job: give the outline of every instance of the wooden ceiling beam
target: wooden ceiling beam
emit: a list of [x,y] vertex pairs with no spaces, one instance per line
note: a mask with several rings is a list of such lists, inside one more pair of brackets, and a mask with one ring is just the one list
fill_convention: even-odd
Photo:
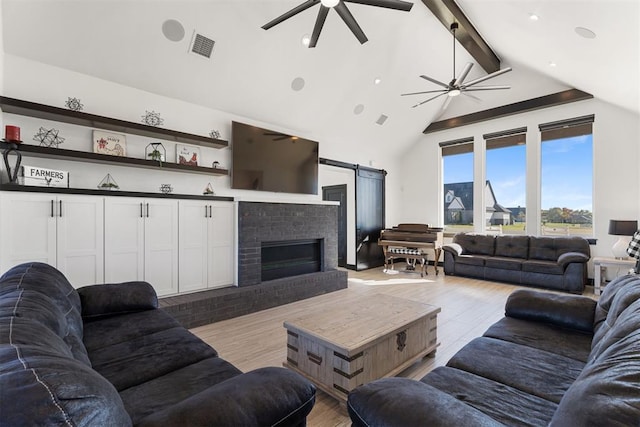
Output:
[[454,0],[421,0],[449,31],[451,23],[456,22],[460,25],[456,33],[456,38],[459,42],[488,74],[500,70],[500,60],[481,36]]
[[585,100],[592,99],[594,95],[577,89],[570,89],[564,91],[522,101],[469,114],[431,123],[422,133],[426,134],[441,131],[499,118],[531,111],[565,104]]

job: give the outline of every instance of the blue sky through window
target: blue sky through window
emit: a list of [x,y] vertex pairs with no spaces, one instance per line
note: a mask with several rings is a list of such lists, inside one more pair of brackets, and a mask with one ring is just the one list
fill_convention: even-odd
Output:
[[[541,208],[545,210],[555,207],[565,207],[574,210],[592,210],[592,182],[593,160],[592,134],[547,141],[543,142],[541,148]],[[486,157],[487,179],[490,180],[498,203],[505,207],[526,206],[525,146],[518,145],[511,147],[489,150]],[[473,181],[473,153],[444,156],[444,184]]]

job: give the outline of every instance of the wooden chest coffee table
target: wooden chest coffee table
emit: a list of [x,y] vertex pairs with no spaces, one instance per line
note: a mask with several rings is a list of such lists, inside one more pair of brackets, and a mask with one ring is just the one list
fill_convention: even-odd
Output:
[[422,357],[435,352],[438,345],[437,336],[437,315],[440,311],[439,307],[382,294],[361,296],[357,301],[349,300],[327,306],[322,306],[306,315],[283,323],[287,333],[287,359],[284,365],[311,380],[323,391],[344,402],[349,392],[358,386],[376,379],[397,374]]

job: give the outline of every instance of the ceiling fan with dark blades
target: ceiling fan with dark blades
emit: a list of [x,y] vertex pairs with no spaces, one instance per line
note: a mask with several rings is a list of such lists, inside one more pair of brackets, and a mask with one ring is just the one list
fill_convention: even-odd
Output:
[[461,94],[480,102],[480,99],[466,92],[490,90],[497,90],[510,89],[510,86],[502,85],[476,86],[477,84],[511,71],[511,66],[494,72],[482,77],[466,82],[465,80],[474,64],[468,62],[457,77],[455,75],[455,45],[456,43],[455,32],[458,28],[458,24],[454,22],[450,27],[453,37],[453,79],[447,84],[426,75],[421,75],[420,77],[437,85],[443,87],[440,89],[400,94],[403,96],[426,94],[438,94],[412,106],[417,107],[442,96],[448,95],[443,105],[442,110],[446,109],[452,98]]
[[262,26],[263,29],[267,30],[284,21],[320,3],[320,9],[318,13],[311,38],[308,47],[311,48],[316,47],[319,37],[330,9],[334,9],[352,32],[361,44],[365,43],[368,39],[359,25],[347,7],[346,3],[353,3],[379,7],[404,11],[410,11],[414,3],[400,0],[308,0],[285,13]]

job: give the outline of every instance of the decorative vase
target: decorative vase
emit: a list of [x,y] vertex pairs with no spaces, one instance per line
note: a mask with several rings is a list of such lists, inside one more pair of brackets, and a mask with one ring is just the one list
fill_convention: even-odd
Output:
[[[4,150],[3,154],[3,158],[6,170],[10,183],[17,183],[18,179],[18,173],[20,168],[22,156],[16,143],[10,143],[8,148]],[[12,169],[9,163],[8,155],[12,153],[16,154],[16,162],[14,168]]]

